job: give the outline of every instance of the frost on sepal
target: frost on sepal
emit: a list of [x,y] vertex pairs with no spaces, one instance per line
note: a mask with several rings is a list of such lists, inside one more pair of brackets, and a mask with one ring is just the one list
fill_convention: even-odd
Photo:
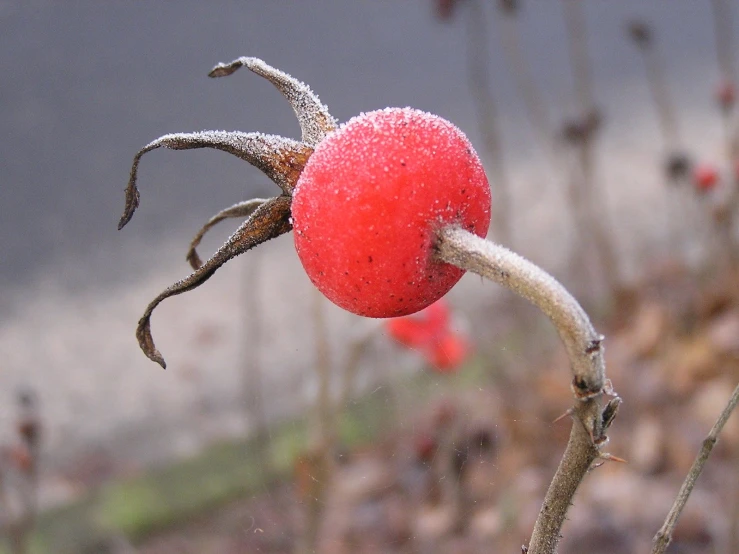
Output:
[[215,66],[208,75],[212,77],[220,77],[230,75],[243,66],[255,73],[269,80],[288,100],[296,113],[302,132],[302,141],[308,145],[314,147],[330,132],[337,128],[337,122],[330,114],[327,108],[312,91],[309,86],[286,73],[266,64],[263,60],[253,57],[241,57],[227,64],[222,63]]
[[247,218],[258,208],[269,200],[257,198],[242,202],[236,204],[219,212],[208,220],[208,221],[198,232],[191,242],[186,258],[193,269],[197,270],[202,266],[202,262],[196,250],[205,234],[214,226],[222,221],[231,218]]
[[226,262],[260,244],[290,231],[292,227],[290,219],[290,210],[291,198],[283,194],[260,205],[215,254],[198,269],[187,277],[173,284],[157,296],[147,307],[137,326],[136,334],[140,347],[148,358],[166,368],[165,361],[155,345],[152,337],[150,319],[155,308],[165,299],[194,289],[206,281]]
[[136,184],[139,163],[143,154],[162,147],[177,150],[212,148],[230,153],[250,163],[262,171],[280,187],[286,195],[290,195],[307,160],[314,150],[301,142],[275,135],[267,135],[259,133],[247,133],[236,131],[205,131],[193,133],[179,133],[165,135],[151,142],[138,152],[134,158],[126,191],[126,198],[124,211],[117,229],[123,228],[128,222],[139,205],[140,194]]

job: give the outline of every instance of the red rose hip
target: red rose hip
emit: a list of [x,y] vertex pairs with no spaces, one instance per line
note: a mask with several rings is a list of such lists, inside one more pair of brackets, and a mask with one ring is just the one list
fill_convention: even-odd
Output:
[[293,195],[292,214],[296,250],[309,278],[322,293],[337,305],[356,314],[371,317],[392,317],[414,313],[433,303],[449,291],[463,275],[462,270],[434,258],[435,233],[446,225],[457,225],[482,237],[487,233],[490,216],[490,189],[480,160],[464,134],[451,123],[437,116],[409,108],[393,108],[362,114],[352,119],[319,143],[302,171]]

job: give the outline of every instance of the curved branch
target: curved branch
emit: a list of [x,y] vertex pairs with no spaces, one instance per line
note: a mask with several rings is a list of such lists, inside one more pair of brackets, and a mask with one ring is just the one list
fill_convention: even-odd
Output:
[[572,295],[550,275],[524,258],[503,247],[488,241],[458,227],[450,226],[442,229],[437,236],[438,257],[445,262],[475,273],[504,286],[533,303],[547,315],[555,326],[568,353],[573,374],[573,391],[579,399],[600,395],[606,387],[603,336],[594,329],[586,313]]
[[595,331],[587,315],[571,294],[558,282],[542,269],[507,249],[490,242],[456,226],[447,226],[437,233],[437,252],[440,260],[473,272],[502,285],[530,301],[545,313],[554,324],[568,353],[573,373],[573,391],[577,399],[575,406],[569,412],[574,421],[569,441],[563,457],[550,485],[535,525],[527,552],[531,554],[554,554],[561,535],[561,529],[577,488],[596,459],[618,459],[600,451],[607,440],[605,432],[614,419],[621,401],[617,396],[601,408],[600,397],[604,392],[612,392],[605,376],[602,341],[604,337]]

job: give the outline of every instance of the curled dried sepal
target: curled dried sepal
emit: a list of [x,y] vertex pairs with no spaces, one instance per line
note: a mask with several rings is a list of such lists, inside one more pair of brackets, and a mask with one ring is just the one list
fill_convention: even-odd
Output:
[[231,218],[244,218],[248,217],[258,208],[263,204],[269,200],[258,198],[238,203],[217,213],[215,216],[211,217],[208,221],[198,232],[192,241],[186,257],[192,268],[196,270],[202,266],[202,262],[196,250],[205,234],[214,226],[224,220]]
[[184,279],[172,285],[155,298],[148,306],[137,327],[136,334],[140,347],[149,358],[166,368],[165,360],[155,346],[151,333],[150,320],[153,310],[166,298],[186,292],[199,286],[214,274],[216,270],[229,260],[268,240],[283,234],[291,230],[290,215],[291,197],[284,195],[270,200],[258,207],[217,252],[198,269]]
[[302,141],[309,146],[315,147],[326,135],[337,127],[337,122],[330,114],[327,108],[312,91],[309,86],[286,73],[269,65],[259,58],[251,57],[241,57],[229,63],[216,65],[209,74],[210,77],[220,77],[230,75],[243,66],[255,73],[269,80],[288,100],[296,113],[302,132]]
[[193,133],[179,133],[165,135],[153,141],[140,150],[134,158],[126,191],[126,199],[124,211],[118,226],[119,231],[128,223],[139,204],[140,194],[136,184],[138,168],[141,157],[146,153],[162,147],[177,150],[211,148],[228,152],[253,165],[262,171],[280,187],[286,195],[290,195],[307,160],[314,150],[301,142],[279,136],[254,133],[215,131],[204,131]]

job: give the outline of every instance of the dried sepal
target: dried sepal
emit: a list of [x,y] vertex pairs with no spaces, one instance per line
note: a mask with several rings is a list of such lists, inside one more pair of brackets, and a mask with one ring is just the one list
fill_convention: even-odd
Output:
[[137,327],[136,334],[140,347],[149,358],[166,368],[165,362],[161,354],[156,348],[151,334],[150,321],[153,310],[165,299],[191,290],[199,286],[212,276],[216,270],[229,260],[264,242],[290,231],[292,227],[290,220],[290,211],[291,197],[283,195],[272,199],[258,207],[217,252],[192,274],[169,287],[154,299],[148,306]]
[[279,136],[233,131],[204,131],[193,133],[178,133],[165,135],[153,141],[140,150],[134,157],[127,188],[124,212],[119,222],[118,229],[122,229],[130,220],[138,206],[140,195],[136,184],[139,162],[144,153],[163,147],[175,150],[210,148],[224,151],[250,163],[262,171],[280,187],[286,195],[290,195],[307,160],[314,150],[301,142]]
[[231,218],[244,218],[248,217],[258,208],[269,200],[257,198],[242,202],[236,204],[219,212],[208,220],[208,222],[200,229],[191,242],[186,258],[193,269],[197,270],[202,266],[202,262],[196,250],[205,234],[214,226],[222,221]]
[[269,65],[259,58],[251,57],[241,57],[229,63],[222,63],[215,66],[208,75],[212,77],[220,77],[230,75],[242,67],[246,67],[255,73],[269,80],[288,100],[296,113],[302,132],[302,141],[309,146],[315,147],[326,135],[337,127],[337,122],[330,114],[327,108],[312,91],[309,86],[286,73]]

